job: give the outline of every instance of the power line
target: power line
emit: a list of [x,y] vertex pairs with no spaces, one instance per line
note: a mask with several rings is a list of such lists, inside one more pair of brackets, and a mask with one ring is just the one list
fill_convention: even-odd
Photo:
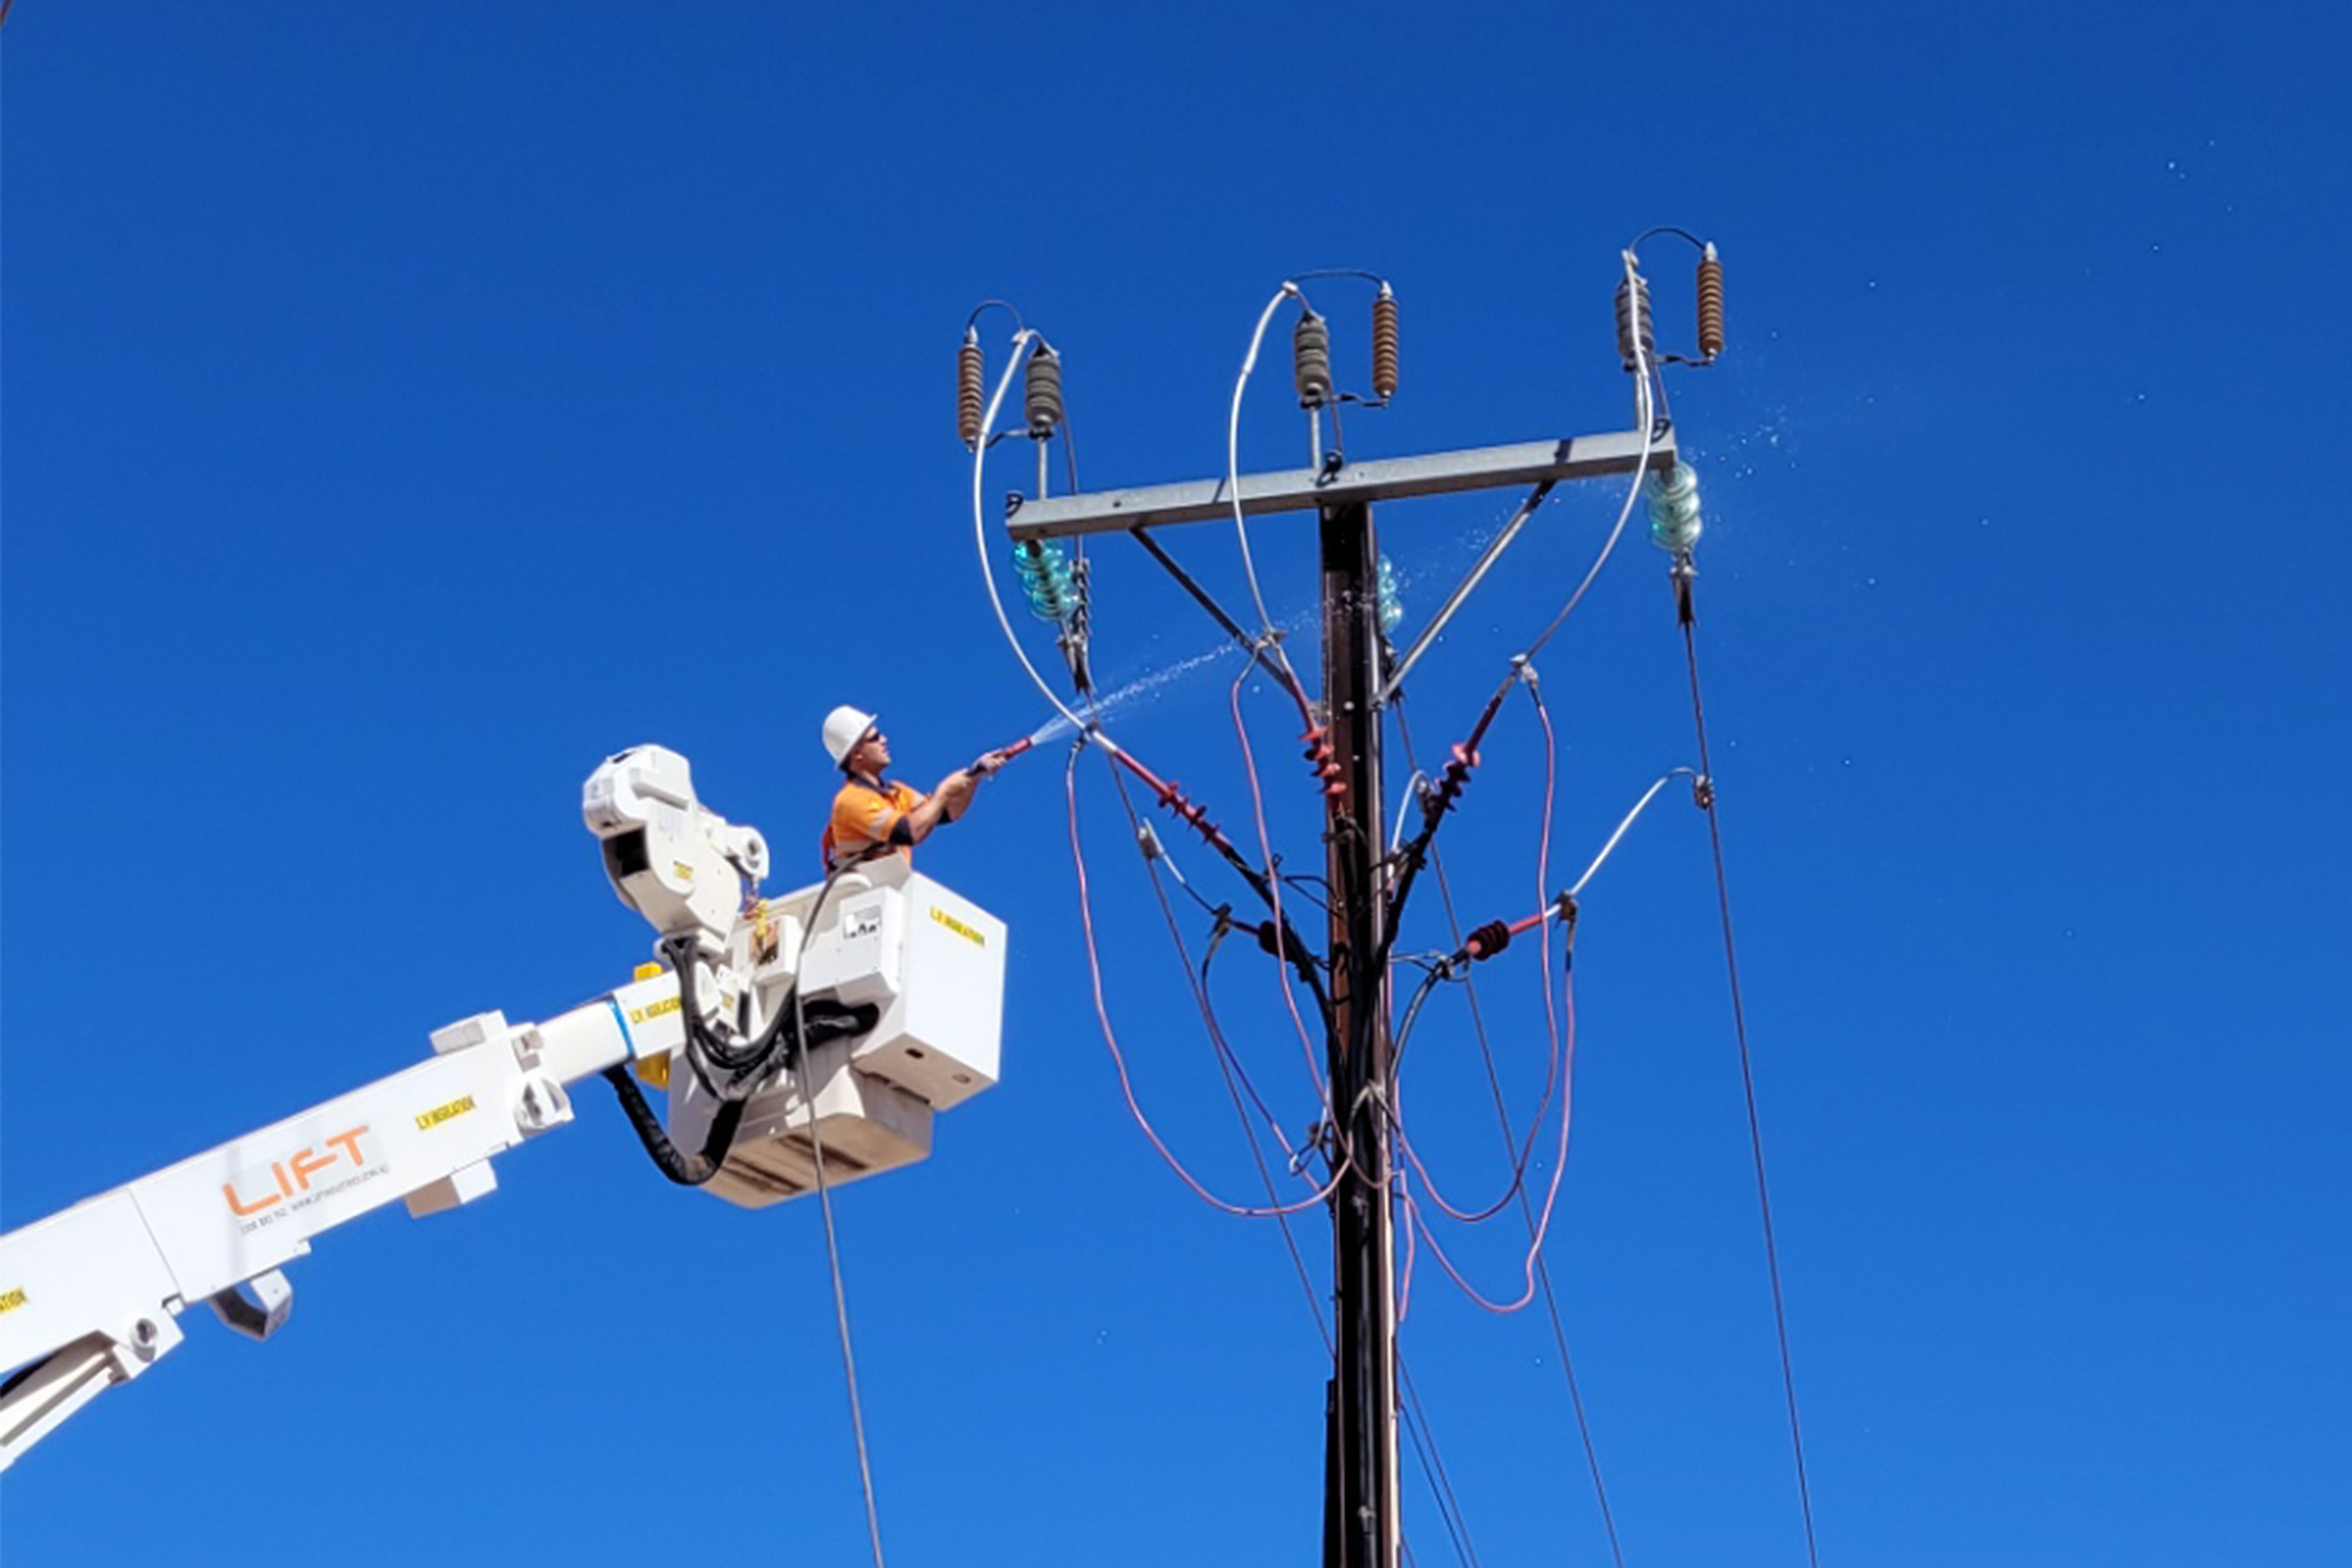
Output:
[[1263,1209],[1231,1203],[1210,1191],[1175,1155],[1155,1129],[1137,1100],[1125,1058],[1108,1016],[1092,909],[1090,889],[1080,837],[1076,786],[1076,763],[1079,746],[1074,745],[1065,773],[1071,846],[1080,906],[1082,933],[1087,956],[1095,1011],[1119,1080],[1122,1095],[1131,1117],[1174,1174],[1203,1202],[1223,1212],[1243,1217],[1270,1217],[1311,1207],[1322,1203],[1343,1182],[1352,1166],[1345,1160],[1339,1162],[1328,1183],[1310,1196],[1297,1203]]
[[1760,1218],[1769,1278],[1775,1324],[1809,1562],[1818,1568],[1819,1556],[1788,1333],[1783,1292],[1770,1210],[1750,1049],[1745,1022],[1727,879],[1695,644],[1695,621],[1685,590],[1680,617],[1685,644],[1701,773],[1708,784],[1701,798],[1707,820]]
[[[1206,984],[1207,957],[1203,958],[1197,976],[1172,906],[1159,878],[1157,859],[1146,859],[1156,901],[1207,1032],[1255,1168],[1282,1235],[1285,1247],[1327,1354],[1333,1352],[1334,1342],[1287,1214],[1283,1208],[1255,1125],[1244,1102],[1244,1089],[1263,1116],[1267,1112],[1216,1019]],[[1399,1370],[1410,1417],[1406,1430],[1459,1561],[1468,1568],[1477,1568],[1478,1557],[1470,1542],[1467,1521],[1416,1389],[1400,1354]],[[1141,825],[1119,769],[1108,769],[1131,827]]]

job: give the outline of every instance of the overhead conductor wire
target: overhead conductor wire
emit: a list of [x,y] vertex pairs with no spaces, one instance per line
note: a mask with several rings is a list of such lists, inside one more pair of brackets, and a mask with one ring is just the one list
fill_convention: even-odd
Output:
[[1579,879],[1569,889],[1566,896],[1570,899],[1578,897],[1612,854],[1626,833],[1666,784],[1676,777],[1689,777],[1698,782],[1704,775],[1692,768],[1679,766],[1669,770],[1655,780],[1622,820]]
[[[1264,1105],[1217,1020],[1204,984],[1206,959],[1198,975],[1159,872],[1160,855],[1147,854],[1146,865],[1165,924],[1218,1059],[1222,1074],[1294,1272],[1327,1354],[1334,1348],[1328,1326],[1288,1214],[1284,1208],[1243,1095],[1256,1104],[1286,1156],[1294,1153]],[[1399,1373],[1408,1411],[1407,1432],[1458,1560],[1468,1568],[1477,1568],[1478,1557],[1469,1539],[1466,1519],[1408,1368],[1400,1355]],[[1114,764],[1107,767],[1132,829],[1140,829],[1142,821],[1134,809],[1122,772]],[[1189,893],[1191,888],[1171,859],[1169,868]]]
[[[1167,1146],[1139,1106],[1107,1008],[1078,820],[1076,784],[1076,758],[1088,739],[1108,745],[1097,724],[1071,710],[1043,679],[1013,632],[997,589],[987,550],[982,465],[997,414],[1022,362],[1021,349],[1036,335],[1024,327],[1014,336],[1013,352],[988,405],[974,447],[973,501],[976,543],[992,604],[1008,642],[1034,684],[1078,735],[1065,771],[1072,850],[1096,1009],[1130,1113],[1164,1162],[1203,1201],[1232,1214],[1255,1217],[1265,1214],[1286,1214],[1321,1202],[1346,1174],[1344,1163],[1320,1192],[1298,1205],[1258,1210],[1224,1202],[1198,1181]],[[1279,877],[1268,876],[1277,932],[1285,929],[1279,907]]]
[[[1572,613],[1612,554],[1639,500],[1655,439],[1655,406],[1652,379],[1656,373],[1646,348],[1636,337],[1633,345],[1638,363],[1636,370],[1636,405],[1641,432],[1639,454],[1632,482],[1616,522],[1591,568],[1551,622],[1527,649],[1524,657],[1531,659]],[[1634,263],[1629,251],[1623,260],[1628,278],[1634,277]]]
[[[985,455],[993,439],[994,426],[1012,383],[1024,362],[1024,350],[1045,342],[1040,334],[1023,324],[1013,336],[1011,354],[974,432],[971,494],[976,549],[992,607],[1005,639],[1024,671],[1053,709],[1077,733],[1118,755],[1119,750],[1095,721],[1081,717],[1064,702],[1040,674],[1013,630],[996,582],[988,545],[983,485]],[[1287,930],[1279,902],[1278,878],[1269,874],[1261,879],[1235,855],[1228,857],[1255,884],[1272,905],[1277,930]],[[1295,674],[1288,671],[1286,662],[1281,671],[1288,688],[1307,712]],[[1066,449],[1069,451],[1073,491],[1076,489],[1074,449],[1068,444],[1065,421]],[[1270,644],[1277,659],[1281,657],[1278,644]]]
[[[1251,787],[1254,821],[1265,863],[1276,932],[1286,933],[1289,929],[1280,904],[1281,878],[1272,847],[1263,790],[1240,703],[1241,689],[1249,672],[1245,666],[1230,690],[1230,706]],[[1339,1112],[1330,1102],[1328,1089],[1290,985],[1288,964],[1277,963],[1276,973],[1286,1011],[1294,1024],[1309,1072],[1327,1113],[1338,1129]]]
[[[1250,1140],[1253,1155],[1264,1169],[1254,1131],[1240,1102],[1241,1091],[1246,1090],[1249,1100],[1256,1106],[1296,1170],[1297,1156],[1281,1132],[1280,1126],[1255,1089],[1218,1025],[1206,989],[1207,958],[1203,959],[1200,977],[1194,979],[1190,955],[1159,877],[1159,861],[1168,858],[1164,847],[1158,847],[1156,837],[1136,812],[1127,787],[1126,777],[1110,748],[1104,747],[1106,767],[1137,842],[1145,848],[1146,867],[1168,930],[1174,943],[1221,1068]],[[1236,929],[1229,920],[1229,911],[1213,909],[1170,858],[1168,867],[1184,890],[1222,923],[1221,929]],[[1080,698],[1087,707],[1090,723],[1079,732],[1101,738],[1097,728],[1100,713],[1099,704],[1091,691],[1081,691]],[[1074,445],[1066,439],[1066,417],[1065,430],[1071,493],[1078,493],[1079,486]],[[1076,750],[1074,746],[1068,783],[1073,794],[1073,809],[1075,815],[1075,766]],[[1290,1237],[1286,1215],[1277,1214],[1286,1242]],[[1268,1181],[1268,1197],[1270,1205],[1280,1206]],[[1083,855],[1074,839],[1074,854]],[[1079,868],[1082,883],[1085,876],[1082,864]],[[1279,922],[1279,904],[1275,907]]]
[[[1819,1568],[1816,1532],[1800,1422],[1783,1292],[1769,1197],[1751,1056],[1745,1021],[1716,794],[1710,786],[1702,799],[1707,820],[1736,1037],[1738,1045],[1762,1233],[1765,1247],[1793,1454],[1810,1564]],[[1685,595],[1680,617],[1685,648],[1700,771],[1704,779],[1713,781],[1695,643],[1695,619]]]
[[[1238,430],[1244,395],[1272,320],[1286,300],[1297,299],[1304,308],[1306,298],[1294,280],[1285,280],[1261,311],[1236,380],[1229,406],[1226,486],[1244,572],[1260,624],[1259,645],[1271,651],[1274,670],[1296,705],[1310,738],[1318,732],[1312,707],[1293,668],[1283,650],[1259,582],[1249,543],[1245,512],[1239,491]],[[1281,879],[1272,847],[1265,809],[1263,786],[1240,706],[1240,692],[1246,668],[1231,692],[1233,715],[1252,795],[1254,817],[1266,867],[1277,932],[1286,934],[1289,929],[1280,905]],[[1352,1161],[1354,1152],[1347,1147],[1346,1112],[1331,1104],[1320,1068],[1314,1062],[1314,1049],[1286,975],[1281,982],[1286,1010],[1290,1015],[1345,1159]]]
[[1280,647],[1278,634],[1266,605],[1251,552],[1244,512],[1238,489],[1238,429],[1244,392],[1256,363],[1266,330],[1285,299],[1297,299],[1304,305],[1304,296],[1294,282],[1286,280],[1262,311],[1236,380],[1229,408],[1226,492],[1232,507],[1244,574],[1259,618],[1262,637],[1272,648],[1289,692],[1300,709],[1303,721],[1312,725],[1311,709],[1299,680]]
[[1071,843],[1080,903],[1082,931],[1087,955],[1094,1005],[1129,1110],[1164,1163],[1202,1201],[1226,1213],[1245,1217],[1266,1217],[1302,1211],[1323,1203],[1345,1178],[1349,1166],[1342,1161],[1333,1172],[1329,1181],[1310,1196],[1297,1203],[1261,1208],[1234,1204],[1213,1194],[1189,1171],[1164,1142],[1137,1100],[1126,1060],[1108,1016],[1079,828],[1076,786],[1076,762],[1080,746],[1074,745],[1065,772]]
[[[1414,1202],[1408,1197],[1407,1207],[1433,1255],[1459,1289],[1482,1309],[1496,1312],[1516,1311],[1529,1303],[1537,1293],[1535,1273],[1563,1180],[1569,1151],[1572,1110],[1575,1039],[1573,1006],[1572,928],[1568,938],[1571,956],[1563,967],[1560,1005],[1556,1010],[1549,979],[1550,922],[1546,921],[1541,926],[1541,976],[1551,1052],[1559,1077],[1559,1128],[1552,1173],[1523,1268],[1524,1288],[1520,1296],[1507,1303],[1492,1301],[1476,1290],[1453,1265]],[[1546,738],[1546,788],[1537,865],[1538,894],[1549,879],[1549,854],[1556,777],[1556,739],[1538,687],[1532,679],[1528,682]]]
[[[1502,1121],[1507,1153],[1512,1153],[1510,1184],[1492,1204],[1473,1212],[1458,1208],[1447,1201],[1417,1155],[1399,1119],[1398,1141],[1437,1207],[1450,1217],[1467,1225],[1490,1219],[1524,1189],[1525,1173],[1555,1090],[1563,1092],[1562,1113],[1567,1111],[1560,1032],[1549,986],[1549,936],[1548,921],[1542,934],[1543,952],[1539,972],[1547,1015],[1547,1079],[1523,1140],[1514,1140],[1506,1113]],[[1546,735],[1545,778],[1537,870],[1538,889],[1549,884],[1549,862],[1557,783],[1555,752],[1549,718],[1529,666],[1528,684]],[[1433,986],[1426,981],[1410,1005],[1399,1046],[1400,1054],[1420,1005]],[[1539,1248],[1541,1237],[1531,1231],[1530,1245]],[[1499,1113],[1501,1107],[1499,1081],[1494,1082]],[[1494,1077],[1490,1052],[1489,1075]]]

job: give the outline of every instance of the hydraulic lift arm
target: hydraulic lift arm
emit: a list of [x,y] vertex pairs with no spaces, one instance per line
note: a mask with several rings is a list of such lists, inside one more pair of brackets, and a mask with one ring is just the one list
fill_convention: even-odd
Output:
[[[996,1082],[1005,942],[1003,923],[893,856],[772,900],[755,894],[767,865],[765,840],[700,805],[683,756],[648,745],[613,756],[587,782],[582,805],[617,895],[655,926],[666,964],[640,967],[635,982],[541,1023],[515,1023],[491,1011],[436,1031],[432,1058],[0,1237],[0,1470],[106,1388],[137,1376],[183,1341],[179,1314],[206,1302],[236,1331],[264,1340],[286,1322],[292,1299],[282,1266],[309,1253],[311,1237],[400,1199],[417,1217],[462,1205],[495,1189],[494,1158],[573,1119],[569,1085],[624,1064],[667,1093],[667,1136],[677,1146],[714,1152],[701,1190],[752,1208],[922,1160],[930,1152],[931,1118]],[[810,1020],[805,1049],[791,1026]]]
[[417,1217],[460,1205],[494,1190],[493,1158],[573,1118],[566,1085],[614,1064],[662,1054],[679,1044],[677,976],[667,972],[540,1024],[511,1024],[496,1011],[460,1020],[434,1034],[434,1057],[0,1237],[0,1366],[18,1369],[0,1388],[0,1470],[105,1388],[136,1376],[182,1342],[178,1313],[207,1301],[231,1328],[261,1340],[287,1321],[292,1296],[280,1267],[310,1252],[311,1237],[399,1199]]

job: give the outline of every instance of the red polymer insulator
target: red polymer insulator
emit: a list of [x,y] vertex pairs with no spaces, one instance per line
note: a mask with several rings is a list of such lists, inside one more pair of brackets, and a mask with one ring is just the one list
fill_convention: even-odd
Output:
[[1295,382],[1302,407],[1319,407],[1329,400],[1332,390],[1328,322],[1321,317],[1310,311],[1303,313],[1294,331],[1294,362]]
[[969,329],[958,356],[958,429],[961,439],[969,447],[979,440],[983,406],[983,370],[982,354],[976,331]]
[[1465,941],[1465,949],[1474,960],[1484,961],[1507,949],[1513,934],[1509,926],[1499,919],[1486,923],[1470,932]]
[[1025,408],[1031,435],[1048,436],[1063,422],[1065,412],[1059,359],[1055,351],[1042,343],[1028,358],[1025,384]]
[[1372,384],[1375,395],[1383,400],[1393,397],[1399,384],[1399,346],[1398,307],[1390,287],[1384,282],[1373,305],[1372,346]]
[[1722,352],[1725,342],[1723,271],[1715,246],[1709,243],[1698,266],[1696,289],[1697,300],[1698,346],[1703,358],[1711,360]]

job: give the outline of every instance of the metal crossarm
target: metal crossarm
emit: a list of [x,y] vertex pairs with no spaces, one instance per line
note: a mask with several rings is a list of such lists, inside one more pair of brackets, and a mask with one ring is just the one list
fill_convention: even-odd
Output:
[[[1242,476],[1237,484],[1242,512],[1248,515],[1320,510],[1381,500],[1630,473],[1641,463],[1644,439],[1637,430],[1343,464],[1327,471],[1311,468]],[[1179,523],[1231,520],[1234,497],[1223,478],[1036,500],[1013,499],[1007,518],[1008,533],[1016,541],[1037,540]],[[1671,429],[1663,429],[1649,441],[1649,466],[1662,471],[1675,466],[1675,449]]]

